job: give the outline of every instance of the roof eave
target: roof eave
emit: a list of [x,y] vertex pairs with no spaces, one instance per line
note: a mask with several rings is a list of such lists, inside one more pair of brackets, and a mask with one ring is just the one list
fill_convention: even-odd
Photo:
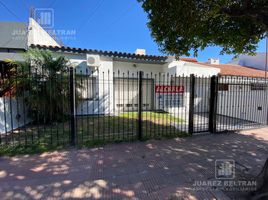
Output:
[[90,49],[73,48],[69,47],[61,47],[51,46],[35,45],[31,45],[30,48],[46,50],[49,50],[54,52],[69,53],[88,54],[97,54],[103,56],[112,57],[113,59],[120,60],[126,60],[134,62],[154,63],[161,63],[163,64],[167,62],[168,57],[166,56],[143,55],[138,55],[129,53],[125,53],[113,51],[102,51]]

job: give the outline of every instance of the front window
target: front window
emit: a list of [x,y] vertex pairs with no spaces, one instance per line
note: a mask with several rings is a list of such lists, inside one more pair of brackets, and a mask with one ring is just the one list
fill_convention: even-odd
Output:
[[167,107],[183,107],[183,94],[181,93],[177,94],[166,94],[164,98],[165,98],[165,103]]
[[85,100],[93,100],[98,98],[98,88],[97,81],[96,77],[89,77],[86,76],[82,77],[77,80],[77,84],[79,84],[81,89],[78,90],[81,90],[81,98]]
[[221,91],[228,91],[229,89],[229,85],[228,84],[224,84],[220,83],[218,86],[218,90]]
[[257,83],[258,84],[254,83],[252,84],[251,85],[251,90],[255,91],[260,90],[266,90],[267,86],[265,84],[261,84]]

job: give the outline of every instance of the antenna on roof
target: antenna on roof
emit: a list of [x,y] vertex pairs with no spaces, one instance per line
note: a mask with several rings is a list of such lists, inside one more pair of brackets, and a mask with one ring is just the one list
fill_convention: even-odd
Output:
[[31,6],[29,12],[30,12],[29,15],[30,13],[30,18],[34,18],[34,8],[35,7]]

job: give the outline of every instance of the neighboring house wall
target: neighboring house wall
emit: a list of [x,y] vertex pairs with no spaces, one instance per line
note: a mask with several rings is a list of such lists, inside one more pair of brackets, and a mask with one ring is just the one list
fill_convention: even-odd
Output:
[[3,134],[10,131],[25,125],[26,124],[30,122],[30,121],[27,117],[27,109],[24,104],[22,99],[20,98],[0,97],[0,133]]
[[10,59],[8,60],[22,61],[24,60],[23,56],[24,52],[23,51],[19,51],[17,52],[0,52],[0,61],[4,61]]
[[214,75],[218,75],[220,73],[220,69],[211,67],[206,67],[206,66],[190,62],[180,61],[173,61],[173,62],[166,64],[169,65],[165,68],[165,72],[169,72],[171,74],[179,76],[189,76],[192,74],[199,77],[210,77]]
[[3,49],[19,49],[24,50],[22,49],[27,49],[27,36],[28,34],[27,25],[26,23],[14,22],[0,22],[0,48]]
[[32,44],[36,45],[59,46],[60,46],[43,28],[32,18],[29,19],[28,42],[28,46],[32,45]]
[[250,81],[247,85],[241,84],[240,86],[239,82],[229,84],[228,91],[219,91],[218,100],[218,114],[227,116],[235,118],[247,120],[266,124],[267,122],[268,111],[267,96],[267,90],[252,90]]

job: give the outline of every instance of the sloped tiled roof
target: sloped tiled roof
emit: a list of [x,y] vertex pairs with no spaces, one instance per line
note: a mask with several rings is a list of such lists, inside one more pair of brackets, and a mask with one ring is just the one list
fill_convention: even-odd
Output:
[[[141,55],[133,53],[120,52],[116,51],[105,51],[92,49],[76,48],[64,46],[59,47],[55,46],[35,45],[32,44],[30,47],[33,48],[48,50],[56,52],[60,52],[77,53],[82,53],[97,54],[110,57],[119,58],[129,59],[140,60],[151,62],[155,62],[166,63],[168,58],[170,58],[168,56],[150,55]],[[179,58],[179,60],[189,62],[196,62],[198,61],[194,58],[189,58],[185,57],[183,58]]]
[[238,65],[230,64],[211,64],[200,62],[196,62],[199,64],[216,68],[218,68],[221,70],[220,73],[221,75],[236,76],[241,76],[258,77],[265,77],[265,71],[256,69],[250,67]]
[[25,50],[27,47],[27,27],[26,23],[14,22],[0,22],[0,48],[17,49],[21,49]]
[[[110,57],[117,58],[126,59],[139,60],[147,62],[152,62],[163,63],[163,64],[167,62],[168,56],[144,55],[138,55],[133,53],[129,53],[113,51],[106,51],[90,49],[75,48],[63,46],[59,47],[55,46],[33,45],[29,47],[39,49],[50,50],[56,52],[78,53],[82,53],[97,54]],[[179,60],[189,62],[220,69],[220,75],[237,76],[262,77],[265,77],[265,71],[256,69],[249,67],[239,65],[229,64],[210,64],[202,62],[198,62],[197,59],[193,58],[179,58]]]
[[179,58],[179,60],[189,62],[193,62],[194,63],[198,62],[196,58]]
[[32,48],[34,48],[48,50],[50,50],[56,52],[60,52],[79,53],[84,53],[97,54],[110,57],[119,58],[131,59],[140,60],[151,62],[161,62],[165,63],[168,57],[169,56],[165,56],[147,55],[138,55],[133,53],[129,53],[113,51],[106,51],[90,49],[75,48],[63,46],[59,47],[55,46],[33,45],[29,46]]

